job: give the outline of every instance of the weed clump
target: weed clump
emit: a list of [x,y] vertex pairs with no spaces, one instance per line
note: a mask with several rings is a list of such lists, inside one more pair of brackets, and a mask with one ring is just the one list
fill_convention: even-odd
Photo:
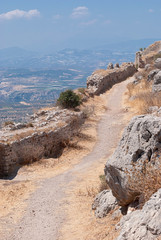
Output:
[[99,178],[100,179],[99,192],[103,192],[101,191],[109,189],[109,187],[106,181],[105,176],[106,175],[100,175]]
[[79,96],[71,90],[69,90],[71,89],[67,90],[61,93],[57,101],[57,104],[64,108],[74,108],[80,105],[81,103],[81,101],[80,96]]
[[[157,166],[153,165],[153,163],[149,163],[149,162],[147,159],[144,163],[142,170],[139,169],[137,165],[133,164],[133,169],[129,171],[127,169],[127,172],[129,187],[132,191],[134,191],[138,192],[139,206],[141,208],[142,208],[144,204],[148,201],[151,196],[161,188],[161,158],[159,157]],[[160,152],[159,151],[156,155],[158,156],[160,156]],[[154,160],[155,158],[155,156],[154,155]]]

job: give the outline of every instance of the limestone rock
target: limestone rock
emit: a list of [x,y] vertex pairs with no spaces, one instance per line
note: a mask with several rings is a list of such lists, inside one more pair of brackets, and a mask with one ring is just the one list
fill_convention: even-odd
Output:
[[135,81],[137,81],[135,80],[139,81],[143,79],[142,73],[140,72],[136,72],[134,76],[135,78],[134,82]]
[[157,68],[161,69],[161,58],[157,58],[155,61],[154,66]]
[[136,52],[135,61],[135,63],[136,67],[140,68],[144,68],[145,66],[145,64],[142,58],[142,52],[138,51],[140,52]]
[[121,230],[120,234],[117,240],[151,240],[156,239],[158,235],[159,237],[161,234],[161,189],[159,189],[157,193],[153,194],[151,198],[145,204],[142,210],[137,210],[123,217],[120,222],[119,226]]
[[95,214],[97,218],[101,218],[106,216],[112,209],[114,209],[117,204],[116,199],[112,194],[113,193],[109,190],[105,190],[103,191],[97,195],[92,206],[92,209],[95,210]]
[[109,63],[107,67],[107,69],[113,69],[114,68],[113,63]]
[[155,69],[151,71],[150,72],[148,75],[147,81],[149,81],[149,82],[153,80],[154,80],[154,76],[160,71],[159,69]]
[[161,91],[161,71],[159,71],[154,77],[154,79],[152,89],[153,92],[157,92]]
[[116,63],[114,66],[114,68],[119,68],[119,66],[120,68],[119,63]]
[[146,71],[150,69],[151,68],[151,64],[147,64],[146,63],[145,68]]
[[[133,118],[129,124],[125,129],[121,140],[113,155],[109,158],[106,164],[105,169],[105,174],[107,182],[118,202],[121,206],[125,206],[132,202],[140,193],[137,189],[137,184],[141,183],[140,182],[135,175],[135,188],[132,188],[129,184],[129,176],[130,176],[129,172],[134,169],[134,163],[137,170],[141,172],[145,165],[144,162],[148,159],[149,163],[153,162],[155,166],[155,160],[157,163],[157,159],[158,158],[154,157],[161,148],[161,118],[159,117],[148,115],[137,116]],[[132,176],[134,175],[134,172],[131,172]]]

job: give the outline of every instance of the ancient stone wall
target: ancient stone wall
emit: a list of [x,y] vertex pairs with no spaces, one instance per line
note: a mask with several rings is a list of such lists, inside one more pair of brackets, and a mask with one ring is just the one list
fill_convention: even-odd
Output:
[[[65,124],[62,126],[55,128],[52,122],[50,123],[50,127],[44,127],[42,131],[33,131],[33,133],[19,140],[11,141],[1,141],[0,146],[0,177],[8,176],[14,172],[16,168],[22,165],[36,161],[42,158],[49,157],[58,157],[63,149],[64,145],[73,135],[77,133],[80,127],[84,122],[84,115],[81,111],[80,113],[75,113],[69,117]],[[15,137],[18,135],[15,133]],[[5,130],[4,133],[5,135]]]
[[87,88],[90,95],[98,95],[103,93],[109,89],[115,84],[121,82],[125,80],[129,77],[131,76],[137,71],[133,63],[125,63],[121,65],[120,68],[116,68],[109,70],[102,70],[94,72],[92,75],[87,78]]

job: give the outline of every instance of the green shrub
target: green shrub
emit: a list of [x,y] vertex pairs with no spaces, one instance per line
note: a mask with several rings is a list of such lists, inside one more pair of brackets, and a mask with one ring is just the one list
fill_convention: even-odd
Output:
[[65,108],[74,108],[80,105],[81,103],[81,101],[80,96],[79,96],[76,94],[71,90],[67,90],[63,92],[62,92],[59,97],[57,101],[58,105],[59,105]]

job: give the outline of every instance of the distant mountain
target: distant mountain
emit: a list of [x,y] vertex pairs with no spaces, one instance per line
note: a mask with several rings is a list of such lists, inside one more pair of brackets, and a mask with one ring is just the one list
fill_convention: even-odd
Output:
[[65,69],[74,68],[82,70],[87,69],[92,71],[97,68],[104,68],[110,62],[116,63],[117,62],[121,63],[125,61],[134,61],[135,52],[142,48],[146,47],[159,39],[142,39],[140,40],[133,40],[103,45],[104,46],[97,46],[96,48],[80,50],[81,49],[71,49],[69,48],[58,51],[45,54],[29,51],[21,48],[15,47],[10,48],[0,49],[0,69],[7,68],[23,68],[44,69]]
[[126,61],[134,61],[134,54],[130,52],[127,55],[126,53],[120,57],[119,52],[115,53],[113,49],[87,49],[83,50],[75,49],[63,49],[63,50],[48,54],[41,54],[33,52],[28,51],[20,48],[9,48],[5,49],[0,49],[0,69],[15,68],[21,68],[44,69],[65,69],[74,68],[82,70],[87,68],[92,71],[97,68],[103,68],[111,61],[120,63]]
[[12,47],[8,48],[0,49],[0,58],[5,58],[3,59],[10,58],[23,58],[21,57],[25,58],[29,57],[38,56],[39,54],[35,52],[30,51],[17,47]]

